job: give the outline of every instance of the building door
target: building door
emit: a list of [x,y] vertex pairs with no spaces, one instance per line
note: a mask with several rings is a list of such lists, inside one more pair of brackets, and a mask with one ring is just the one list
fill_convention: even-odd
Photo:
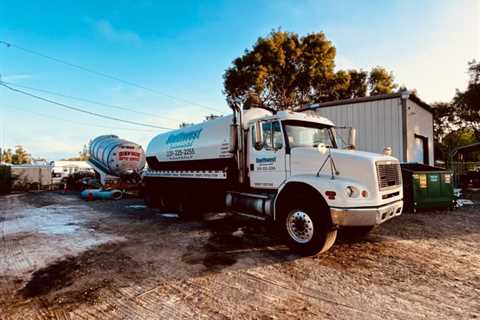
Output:
[[419,135],[415,135],[415,153],[414,162],[424,164],[429,164],[428,149],[428,138]]

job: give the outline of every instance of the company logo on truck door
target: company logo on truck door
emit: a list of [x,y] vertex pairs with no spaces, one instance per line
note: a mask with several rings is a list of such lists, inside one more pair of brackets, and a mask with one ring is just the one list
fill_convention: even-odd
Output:
[[256,158],[255,161],[257,165],[256,171],[272,171],[276,170],[275,164],[276,158],[277,157],[262,157],[260,158]]
[[275,162],[276,161],[276,157],[263,157],[261,158],[256,158],[256,163],[261,165],[266,164],[270,164]]

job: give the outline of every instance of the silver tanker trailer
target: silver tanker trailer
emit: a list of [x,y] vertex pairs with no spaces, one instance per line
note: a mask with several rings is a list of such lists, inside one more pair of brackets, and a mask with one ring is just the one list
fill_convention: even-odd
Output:
[[145,153],[142,147],[135,143],[122,139],[115,135],[102,135],[92,140],[89,149],[89,162],[95,170],[100,176],[100,180],[103,185],[107,183],[121,180],[140,181],[141,174],[145,166]]

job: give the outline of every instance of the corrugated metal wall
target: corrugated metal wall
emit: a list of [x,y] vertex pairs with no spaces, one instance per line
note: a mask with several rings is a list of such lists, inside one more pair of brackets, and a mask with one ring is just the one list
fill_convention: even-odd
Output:
[[401,99],[399,98],[388,99],[341,105],[318,108],[316,111],[318,114],[331,120],[338,126],[349,126],[357,128],[357,149],[360,150],[378,153],[383,153],[384,148],[387,146],[391,147],[393,156],[403,162],[402,112]]
[[415,135],[419,135],[428,139],[428,151],[429,155],[428,159],[430,165],[434,165],[434,154],[433,117],[431,113],[420,106],[411,100],[407,100],[407,162],[411,162],[415,161]]

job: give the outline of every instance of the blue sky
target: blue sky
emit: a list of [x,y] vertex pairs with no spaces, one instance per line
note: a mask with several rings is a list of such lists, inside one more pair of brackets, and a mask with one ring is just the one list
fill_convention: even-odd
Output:
[[[441,1],[437,0],[359,1],[148,1],[20,1],[0,0],[0,39],[33,50],[146,86],[159,92],[199,103],[229,113],[222,91],[222,75],[231,62],[259,38],[277,28],[302,34],[323,31],[337,48],[337,68],[370,68],[379,64],[393,71],[398,83],[417,89],[420,97],[428,102],[447,101],[453,97],[456,88],[463,89],[467,82],[466,67],[469,60],[480,59],[480,2],[475,0]],[[148,115],[119,110],[40,93],[40,95],[79,107],[129,120],[150,123],[167,127],[178,127],[178,121],[197,122],[212,111],[114,81],[99,77],[11,48],[0,46],[0,73],[4,81],[99,101],[152,114]],[[114,133],[145,145],[159,131],[92,117],[63,109],[0,88],[0,146],[11,147],[20,143],[35,156],[56,159],[74,155],[92,138],[100,134]]]

